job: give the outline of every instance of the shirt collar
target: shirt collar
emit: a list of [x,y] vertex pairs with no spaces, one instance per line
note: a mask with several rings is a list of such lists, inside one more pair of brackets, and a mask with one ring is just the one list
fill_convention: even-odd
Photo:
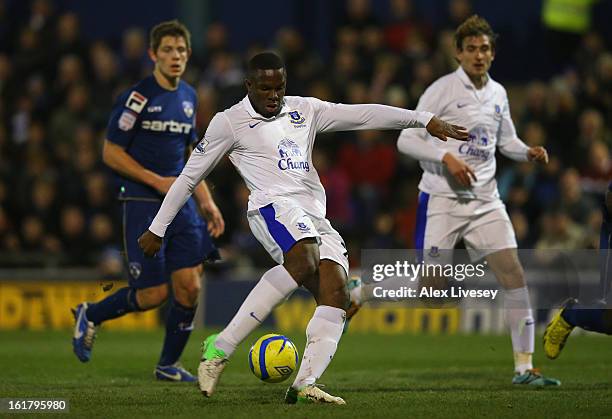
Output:
[[267,118],[258,113],[253,107],[247,95],[242,99],[242,103],[245,108],[247,112],[252,118],[264,120],[272,120],[284,114],[289,112],[289,107],[283,98],[283,103],[280,112],[275,116]]
[[[466,87],[470,87],[474,90],[478,90],[462,67],[463,66],[459,66],[455,72],[461,81]],[[487,88],[491,79],[489,74],[487,72],[487,81],[483,87],[483,88]]]

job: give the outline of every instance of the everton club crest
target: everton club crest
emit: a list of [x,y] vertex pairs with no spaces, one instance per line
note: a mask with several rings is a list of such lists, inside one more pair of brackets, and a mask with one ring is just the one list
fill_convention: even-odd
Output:
[[292,111],[288,113],[288,114],[290,118],[290,123],[298,125],[304,123],[305,119],[299,112],[300,111]]

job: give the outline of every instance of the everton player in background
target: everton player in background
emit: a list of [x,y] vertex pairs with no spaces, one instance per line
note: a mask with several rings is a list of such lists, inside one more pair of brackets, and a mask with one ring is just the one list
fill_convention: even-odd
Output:
[[[166,334],[160,358],[154,372],[156,379],[172,381],[196,381],[194,377],[177,362],[190,336],[200,288],[203,261],[218,258],[218,253],[210,237],[218,237],[224,230],[224,221],[205,183],[201,182],[195,187],[194,196],[181,208],[167,233],[164,245],[154,257],[146,258],[138,247],[137,238],[150,224],[158,210],[165,194],[181,171],[197,137],[195,125],[196,94],[193,88],[181,80],[191,53],[189,32],[185,26],[175,20],[160,23],[151,30],[149,56],[155,64],[153,73],[121,95],[112,110],[103,151],[103,160],[117,175],[122,216],[124,250],[129,274],[129,285],[98,303],[83,302],[73,310],[76,322],[73,339],[73,349],[79,360],[85,362],[90,361],[96,327],[104,321],[119,317],[127,313],[152,309],[161,305],[172,295],[166,321]],[[207,218],[208,224],[200,216],[198,210]]]
[[453,141],[438,143],[422,130],[404,130],[397,141],[400,151],[420,161],[424,172],[419,185],[420,190],[415,245],[428,258],[433,249],[452,249],[462,239],[474,260],[484,257],[504,291],[504,314],[510,331],[514,358],[513,384],[536,386],[561,385],[558,380],[543,376],[533,365],[535,323],[523,270],[518,255],[515,234],[504,204],[499,197],[495,178],[496,164],[496,149],[512,160],[548,163],[548,153],[543,147],[528,147],[518,137],[512,120],[505,88],[489,76],[489,70],[495,57],[495,34],[487,21],[475,14],[463,22],[455,32],[456,56],[459,66],[457,70],[440,78],[428,87],[420,99],[417,109],[435,112],[445,119],[466,121],[469,132],[469,141],[464,143]]
[[610,276],[612,272],[612,220],[612,182],[609,183],[605,198],[603,210],[603,219],[600,236],[600,282],[602,299],[599,306],[583,304],[572,298],[565,302],[563,306],[547,326],[543,339],[545,353],[548,358],[555,359],[559,356],[572,330],[577,327],[590,331],[612,335],[612,309],[608,300],[608,296],[611,280]]

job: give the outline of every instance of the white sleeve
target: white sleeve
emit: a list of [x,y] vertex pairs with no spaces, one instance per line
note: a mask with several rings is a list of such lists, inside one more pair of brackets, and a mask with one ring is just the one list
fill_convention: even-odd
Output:
[[[425,161],[441,163],[446,151],[435,144],[438,140],[433,137],[424,129],[405,129],[399,134],[397,145],[399,151],[419,161]],[[439,106],[440,102],[436,95],[436,89],[429,87],[420,98],[416,108],[417,111],[428,110],[439,114]]]
[[164,236],[167,228],[172,222],[178,212],[193,193],[194,188],[209,174],[219,161],[232,147],[234,143],[234,138],[229,121],[223,113],[217,113],[210,123],[203,138],[192,153],[181,173],[174,182],[166,195],[160,208],[149,228],[151,232],[160,237]]
[[528,157],[527,153],[529,148],[525,143],[518,138],[515,127],[511,118],[507,96],[506,98],[502,115],[502,119],[498,134],[498,146],[502,154],[511,159],[517,161],[527,161]]
[[314,98],[308,98],[315,109],[315,125],[317,132],[349,131],[354,130],[398,130],[413,127],[425,127],[434,115],[428,112],[418,112],[385,105],[373,104],[364,104],[350,105],[327,102]]

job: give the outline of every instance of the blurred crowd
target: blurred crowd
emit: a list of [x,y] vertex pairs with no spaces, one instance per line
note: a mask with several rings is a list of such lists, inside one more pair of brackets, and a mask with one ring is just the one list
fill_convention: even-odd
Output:
[[[152,65],[146,54],[148,33],[140,27],[123,32],[120,44],[103,39],[85,43],[78,15],[57,9],[49,0],[33,0],[29,18],[15,23],[0,5],[0,266],[92,266],[121,250],[121,222],[112,175],[102,162],[100,154],[109,112],[117,94],[150,73]],[[215,113],[232,105],[244,96],[244,63],[257,50],[274,48],[285,58],[288,75],[288,94],[314,96],[325,100],[348,103],[381,103],[413,109],[424,89],[438,77],[455,69],[453,34],[457,25],[474,12],[468,0],[450,0],[447,21],[436,27],[419,17],[410,0],[389,0],[389,16],[374,15],[367,0],[347,0],[343,20],[337,23],[331,58],[324,60],[293,27],[279,30],[272,45],[253,44],[246,52],[230,49],[226,27],[218,21],[207,26],[204,51],[194,52],[185,77],[198,91],[197,126],[202,134]],[[514,85],[506,83],[519,136],[530,146],[545,145],[551,156],[549,165],[519,164],[498,158],[498,179],[501,195],[507,205],[521,248],[597,248],[601,198],[612,176],[610,153],[612,118],[612,56],[598,32],[585,32],[571,60],[548,79]],[[412,248],[420,171],[418,163],[397,153],[395,142],[398,132],[362,132],[321,135],[312,157],[328,195],[328,217],[346,240],[353,266],[358,266],[361,248]],[[248,191],[226,158],[208,179],[228,226],[221,241],[226,266],[240,269],[267,266],[272,262],[251,234],[245,218]],[[495,79],[495,62],[490,73]]]

